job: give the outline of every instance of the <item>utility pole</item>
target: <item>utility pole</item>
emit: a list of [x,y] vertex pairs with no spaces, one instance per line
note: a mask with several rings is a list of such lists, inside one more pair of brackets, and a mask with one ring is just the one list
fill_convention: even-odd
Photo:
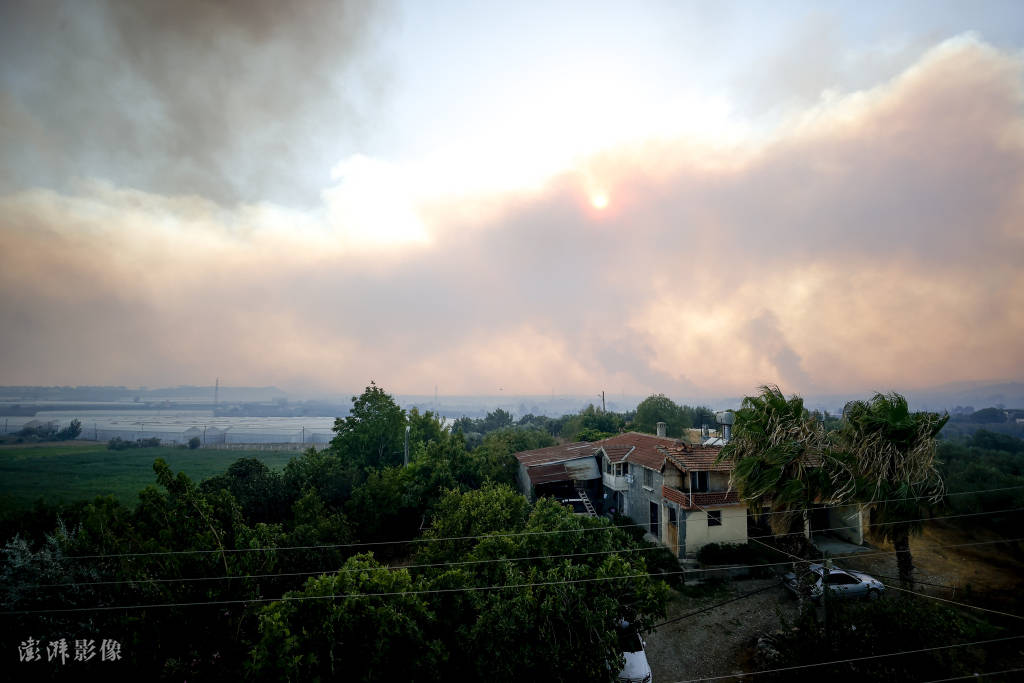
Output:
[[605,399],[605,392],[603,389],[601,393],[602,403],[602,413],[606,412]]
[[832,647],[828,622],[828,605],[829,583],[829,574],[832,563],[828,552],[826,552],[823,567],[823,574],[822,579],[823,589],[822,594],[823,616],[823,621],[826,645],[831,653]]
[[408,467],[409,461],[409,442],[410,426],[406,424],[405,431],[404,456],[404,465]]

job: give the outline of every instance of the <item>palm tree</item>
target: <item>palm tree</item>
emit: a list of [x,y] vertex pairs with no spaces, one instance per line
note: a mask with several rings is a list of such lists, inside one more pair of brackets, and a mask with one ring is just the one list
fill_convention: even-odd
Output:
[[769,501],[772,507],[771,528],[775,534],[788,534],[815,500],[843,498],[853,494],[853,476],[843,461],[835,456],[829,447],[823,424],[812,416],[803,404],[803,399],[795,395],[787,400],[778,386],[761,386],[759,396],[745,397],[736,416],[731,440],[721,451],[717,461],[733,462],[731,484],[755,511]]
[[909,535],[919,533],[923,525],[919,520],[927,513],[929,505],[939,502],[944,492],[943,482],[935,466],[937,435],[950,417],[929,412],[910,412],[906,398],[897,393],[883,394],[877,393],[868,401],[852,401],[845,406],[838,440],[840,447],[849,458],[857,477],[857,499],[876,501],[873,527],[875,535],[891,542],[897,553],[897,561],[901,585],[908,588],[912,586],[912,559],[909,546]]

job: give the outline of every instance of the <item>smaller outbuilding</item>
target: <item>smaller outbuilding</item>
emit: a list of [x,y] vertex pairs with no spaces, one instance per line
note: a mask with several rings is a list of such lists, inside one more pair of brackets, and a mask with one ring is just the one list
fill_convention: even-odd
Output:
[[539,497],[552,497],[572,505],[577,512],[599,515],[603,510],[601,505],[602,481],[594,444],[587,442],[577,442],[516,453],[515,456],[519,463],[519,487],[531,501]]

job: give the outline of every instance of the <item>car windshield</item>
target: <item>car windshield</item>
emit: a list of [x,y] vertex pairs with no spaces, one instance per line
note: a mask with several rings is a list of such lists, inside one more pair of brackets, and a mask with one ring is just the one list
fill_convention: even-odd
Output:
[[633,630],[629,628],[617,628],[618,642],[618,649],[622,652],[636,652],[642,649],[638,634]]

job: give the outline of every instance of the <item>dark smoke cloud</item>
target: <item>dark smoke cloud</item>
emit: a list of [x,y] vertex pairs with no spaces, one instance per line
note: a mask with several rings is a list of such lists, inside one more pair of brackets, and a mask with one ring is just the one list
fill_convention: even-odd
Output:
[[0,144],[5,150],[0,167],[0,192],[31,186],[64,188],[73,177],[102,177],[121,185],[164,194],[195,194],[226,203],[263,200],[310,205],[329,180],[330,169],[366,134],[365,125],[387,91],[387,70],[371,54],[377,28],[389,10],[381,3],[340,1],[280,2],[273,0],[234,0],[225,2],[140,0],[136,1],[46,0],[28,3],[4,3],[0,25]]
[[[634,149],[608,159],[610,207],[594,213],[579,178],[567,173],[535,193],[508,198],[482,219],[460,205],[432,211],[432,243],[358,250],[327,229],[305,237],[294,230],[296,216],[261,218],[259,206],[220,211],[197,198],[172,198],[108,187],[87,187],[74,194],[30,191],[0,198],[0,349],[0,383],[174,384],[230,376],[242,384],[351,390],[372,378],[397,391],[429,393],[437,383],[450,392],[521,392],[662,391],[670,395],[737,394],[779,382],[786,392],[908,389],[957,380],[1021,377],[1024,327],[1024,233],[1024,129],[1020,60],[968,39],[939,47],[899,78],[808,114],[776,139],[716,166],[684,146],[667,145],[650,158]],[[241,234],[230,229],[234,223],[270,225]]]

